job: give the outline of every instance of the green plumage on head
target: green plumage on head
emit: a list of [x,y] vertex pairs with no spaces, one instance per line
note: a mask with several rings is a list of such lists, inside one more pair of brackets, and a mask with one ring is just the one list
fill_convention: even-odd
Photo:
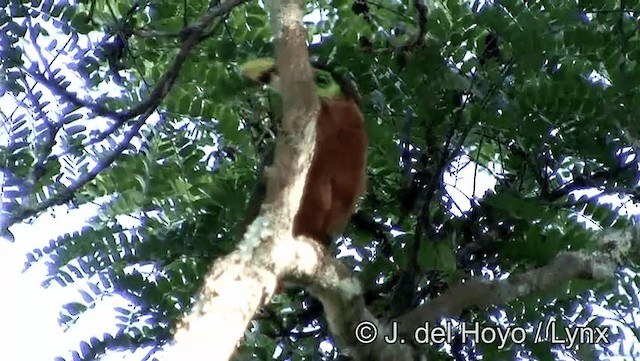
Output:
[[[331,99],[340,97],[344,97],[353,100],[359,105],[360,103],[360,96],[354,83],[335,71],[325,64],[317,62],[312,62],[313,72],[313,78],[315,85],[316,93],[320,98]],[[259,58],[248,61],[241,65],[240,69],[244,76],[254,81],[268,86],[278,92],[280,89],[280,79],[275,64],[275,60],[271,58]]]

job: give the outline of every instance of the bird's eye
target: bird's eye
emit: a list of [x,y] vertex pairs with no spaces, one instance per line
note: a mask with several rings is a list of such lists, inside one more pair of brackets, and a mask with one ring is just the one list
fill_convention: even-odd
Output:
[[321,86],[325,86],[329,84],[329,80],[327,76],[323,74],[320,74],[316,76],[316,83]]

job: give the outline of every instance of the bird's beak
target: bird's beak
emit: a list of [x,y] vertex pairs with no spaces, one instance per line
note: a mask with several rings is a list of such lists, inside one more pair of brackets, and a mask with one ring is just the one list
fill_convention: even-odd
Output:
[[280,79],[275,64],[275,59],[271,58],[257,58],[249,61],[240,66],[240,70],[245,77],[255,82],[268,86],[278,92],[280,91]]
[[258,58],[249,61],[241,65],[240,67],[241,73],[248,79],[267,85],[271,82],[270,76],[275,72],[275,60],[271,58]]

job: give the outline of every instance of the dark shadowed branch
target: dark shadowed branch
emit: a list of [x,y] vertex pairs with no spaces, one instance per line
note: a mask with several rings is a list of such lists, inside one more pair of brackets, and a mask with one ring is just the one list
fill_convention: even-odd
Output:
[[173,86],[179,75],[181,68],[187,60],[192,49],[202,41],[208,29],[216,26],[226,14],[236,7],[249,0],[228,0],[211,9],[192,25],[184,28],[181,33],[181,47],[171,64],[161,77],[147,98],[129,109],[116,111],[94,102],[82,99],[70,92],[54,78],[47,76],[36,70],[28,70],[29,74],[37,81],[45,86],[65,101],[79,107],[87,108],[97,115],[112,119],[121,124],[150,110],[155,110],[162,102]]
[[[96,115],[102,116],[115,120],[114,124],[99,137],[104,139],[121,127],[129,120],[137,117],[121,142],[106,155],[101,158],[92,170],[78,178],[68,187],[60,186],[60,190],[53,196],[35,205],[21,206],[0,222],[0,229],[5,229],[14,224],[56,205],[64,204],[73,198],[75,192],[91,181],[101,172],[110,166],[116,158],[124,150],[146,121],[162,102],[173,86],[192,49],[201,42],[208,29],[217,25],[222,17],[230,12],[233,8],[244,3],[249,0],[231,0],[221,3],[216,7],[212,8],[192,25],[183,29],[181,47],[168,69],[161,77],[148,97],[143,101],[129,109],[120,111],[112,110],[99,103],[79,98],[76,94],[69,92],[63,84],[55,77],[58,72],[50,70],[47,66],[45,73],[40,72],[35,66],[24,71],[40,84],[44,85],[63,100],[77,107],[87,108]],[[55,128],[52,124],[50,142],[54,141]],[[46,156],[38,159],[38,165],[45,162]],[[43,167],[35,167],[36,171]],[[36,173],[33,178],[37,180]]]
[[78,177],[70,186],[61,188],[56,194],[36,204],[22,206],[16,210],[7,218],[0,220],[0,229],[6,229],[10,226],[27,218],[35,215],[51,207],[63,204],[73,199],[76,192],[86,184],[90,182],[100,173],[109,167],[115,160],[129,145],[134,136],[137,135],[140,128],[144,125],[148,115],[142,117],[132,125],[131,129],[126,132],[123,140],[107,154],[100,158],[97,164],[94,168]]

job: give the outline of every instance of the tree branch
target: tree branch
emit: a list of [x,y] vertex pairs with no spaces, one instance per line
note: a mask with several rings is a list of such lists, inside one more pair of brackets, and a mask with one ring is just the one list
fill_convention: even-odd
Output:
[[46,76],[35,68],[33,70],[25,69],[25,72],[66,101],[78,107],[84,107],[99,115],[113,119],[117,122],[110,129],[111,133],[133,117],[138,117],[131,130],[127,132],[123,141],[98,163],[94,169],[78,178],[73,184],[65,188],[52,197],[34,206],[23,207],[8,217],[0,220],[0,230],[6,229],[10,226],[53,206],[62,204],[73,198],[75,192],[92,180],[102,171],[111,165],[115,159],[128,145],[130,141],[144,124],[149,115],[159,106],[174,84],[184,63],[187,59],[190,52],[201,40],[207,29],[216,25],[221,17],[248,0],[228,0],[204,14],[194,25],[185,28],[182,33],[184,35],[181,47],[168,70],[162,76],[147,99],[127,110],[119,111],[113,111],[98,103],[81,99],[69,91],[55,79],[56,72],[51,72],[46,68],[51,77]]
[[8,217],[0,220],[0,230],[5,230],[12,225],[27,218],[35,215],[51,207],[63,204],[71,200],[75,196],[75,192],[91,181],[101,172],[110,166],[121,153],[129,146],[130,142],[144,124],[149,115],[147,114],[139,118],[125,135],[123,140],[115,147],[103,157],[99,160],[97,165],[88,172],[82,175],[67,187],[60,185],[63,188],[54,195],[34,205],[20,206],[19,210],[15,211]]
[[69,91],[54,78],[50,78],[36,70],[26,70],[32,77],[66,101],[78,107],[84,107],[99,115],[115,120],[117,124],[123,124],[128,120],[147,112],[155,110],[162,102],[173,86],[179,75],[181,68],[188,58],[190,51],[203,40],[206,30],[217,25],[222,17],[236,7],[249,0],[226,0],[207,12],[193,25],[186,27],[182,30],[182,43],[179,51],[168,69],[160,78],[148,98],[127,110],[115,111],[95,102],[81,99]]
[[265,169],[267,181],[267,194],[259,216],[251,223],[235,251],[216,262],[208,273],[195,306],[177,325],[175,333],[175,345],[167,351],[167,359],[187,358],[191,360],[225,360],[231,357],[249,322],[259,308],[270,301],[279,279],[288,275],[305,279],[313,279],[327,257],[325,250],[316,243],[303,237],[292,238],[292,223],[299,206],[306,177],[315,146],[315,121],[319,108],[319,103],[314,91],[306,43],[306,34],[302,24],[302,2],[298,0],[286,0],[281,3],[275,0],[272,4],[271,15],[276,38],[277,64],[283,86],[282,93],[284,111],[283,128],[277,141],[273,166]]
[[512,275],[508,279],[491,280],[481,277],[474,278],[466,282],[452,287],[440,296],[411,311],[398,318],[399,335],[409,338],[418,327],[423,327],[425,322],[434,323],[445,317],[459,317],[462,311],[474,307],[483,309],[489,306],[503,304],[523,296],[549,289],[573,279],[583,279],[606,280],[612,278],[623,257],[631,256],[640,247],[640,227],[624,231],[615,230],[601,232],[598,236],[597,242],[599,250],[595,252],[577,251],[559,253],[550,264],[518,274]]
[[[607,182],[610,182],[618,177],[631,168],[634,163],[630,162],[625,164],[620,164],[610,169],[601,169],[590,174],[574,176],[574,179],[561,185],[561,186],[545,194],[542,194],[543,199],[550,201],[555,201],[563,197],[567,196],[572,192],[584,189],[603,187],[607,188]],[[635,190],[629,186],[629,189],[624,192],[626,193],[633,194]]]
[[[321,268],[321,272],[317,273],[317,277],[307,289],[322,302],[329,327],[332,333],[342,345],[347,347],[351,356],[356,360],[369,361],[407,361],[414,360],[413,349],[402,343],[388,344],[382,335],[392,334],[387,330],[387,325],[377,319],[366,306],[361,286],[348,268],[338,260],[332,258],[327,260],[325,266]],[[358,338],[358,325],[366,322],[374,326],[379,336],[367,343]]]

